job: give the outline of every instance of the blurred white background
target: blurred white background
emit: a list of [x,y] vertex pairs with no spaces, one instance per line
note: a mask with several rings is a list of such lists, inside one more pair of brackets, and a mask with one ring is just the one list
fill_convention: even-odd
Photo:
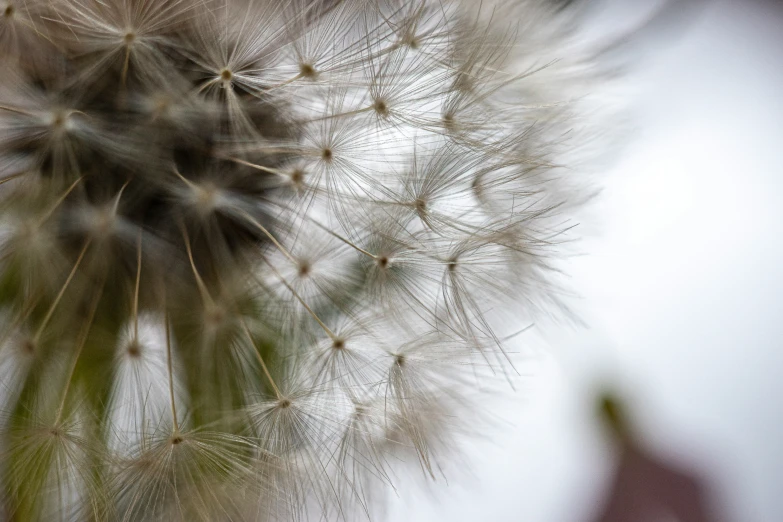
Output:
[[[402,485],[389,514],[393,522],[460,522],[465,521],[590,522],[612,476],[613,452],[594,416],[595,394],[606,382],[622,392],[636,427],[645,434],[647,445],[659,454],[707,476],[713,504],[727,522],[783,522],[783,270],[783,10],[776,2],[707,1],[682,30],[649,38],[635,68],[630,72],[632,137],[602,180],[605,190],[595,207],[596,222],[586,229],[601,231],[579,245],[587,254],[568,263],[573,286],[582,296],[578,307],[589,329],[564,331],[550,327],[536,334],[547,341],[523,366],[522,385],[509,401],[492,406],[492,412],[506,422],[466,448],[470,469],[447,484],[441,479],[429,496]],[[532,336],[520,340],[520,350],[530,350]],[[618,18],[630,11],[617,2]]]

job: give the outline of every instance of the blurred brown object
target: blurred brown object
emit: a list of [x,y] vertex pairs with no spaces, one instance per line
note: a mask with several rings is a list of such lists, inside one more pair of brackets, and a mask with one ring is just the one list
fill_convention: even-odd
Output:
[[594,522],[654,522],[668,515],[678,522],[715,522],[708,515],[705,499],[704,488],[700,479],[660,459],[641,448],[631,433],[627,420],[618,401],[612,395],[605,395],[600,399],[599,412],[601,417],[610,428],[620,447],[620,458],[619,465],[608,496],[599,515]]

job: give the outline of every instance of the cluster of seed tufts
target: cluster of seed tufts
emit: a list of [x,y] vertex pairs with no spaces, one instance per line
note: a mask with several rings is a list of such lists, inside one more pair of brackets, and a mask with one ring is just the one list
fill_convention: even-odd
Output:
[[19,521],[94,521],[337,519],[368,511],[379,487],[393,483],[395,462],[411,456],[433,478],[478,381],[510,372],[505,346],[512,333],[540,315],[558,312],[561,293],[550,278],[570,227],[571,193],[561,152],[568,148],[568,63],[554,61],[567,35],[567,12],[544,0],[482,3],[453,0],[12,0],[0,4],[0,482],[0,519]]

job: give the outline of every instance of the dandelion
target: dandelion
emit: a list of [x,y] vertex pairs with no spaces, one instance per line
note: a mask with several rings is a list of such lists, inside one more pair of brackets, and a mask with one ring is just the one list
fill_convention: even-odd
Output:
[[17,2],[0,3],[0,400],[0,509],[8,520],[258,520],[375,517],[384,492],[394,488],[398,467],[413,459],[430,479],[441,476],[440,460],[459,438],[471,395],[491,379],[514,373],[507,352],[509,334],[544,316],[561,316],[565,308],[555,275],[573,229],[572,210],[587,198],[565,156],[577,134],[570,133],[580,75],[587,68],[568,45],[571,11],[537,0],[478,7],[467,0],[59,0]]

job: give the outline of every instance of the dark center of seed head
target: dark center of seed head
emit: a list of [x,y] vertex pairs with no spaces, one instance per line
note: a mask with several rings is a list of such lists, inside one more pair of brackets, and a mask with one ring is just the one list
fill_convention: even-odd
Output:
[[212,326],[220,326],[225,320],[225,314],[223,310],[219,308],[214,308],[208,312],[207,317],[206,316],[208,323]]
[[136,38],[136,34],[133,32],[127,32],[124,36],[124,41],[126,45],[130,45],[134,42]]
[[9,5],[4,9],[3,14],[5,17],[9,18],[14,15],[15,10],[13,5]]
[[223,69],[220,73],[220,78],[224,81],[228,82],[232,79],[233,75],[231,71],[227,69]]
[[443,115],[443,124],[445,129],[449,131],[453,131],[456,127],[455,115],[450,112]]
[[386,268],[389,264],[389,258],[384,256],[377,259],[377,263],[379,267],[384,268]]
[[300,76],[307,78],[314,78],[316,75],[316,71],[313,66],[309,64],[304,63],[300,65]]
[[330,161],[333,157],[333,153],[331,149],[329,148],[325,148],[322,152],[322,158],[326,161]]
[[333,340],[333,345],[332,345],[334,349],[339,350],[343,349],[345,346],[345,341],[342,339],[338,339]]
[[291,401],[287,398],[283,398],[281,399],[280,399],[278,404],[281,409],[285,409],[290,407],[291,405]]
[[127,348],[128,355],[133,358],[139,358],[141,355],[141,344],[137,341],[132,341]]
[[311,267],[309,263],[305,261],[302,261],[299,266],[299,268],[298,273],[300,277],[305,277],[309,275],[311,270]]
[[481,178],[480,176],[476,176],[472,183],[472,187],[475,192],[480,195],[483,191],[482,183]]
[[25,353],[30,354],[34,354],[36,350],[36,346],[35,342],[31,339],[26,339],[21,342],[21,348]]
[[178,434],[176,434],[172,436],[170,440],[172,445],[177,445],[183,442],[184,440],[182,436]]
[[374,102],[373,107],[376,112],[377,113],[382,116],[388,116],[388,106],[383,100],[379,99]]

